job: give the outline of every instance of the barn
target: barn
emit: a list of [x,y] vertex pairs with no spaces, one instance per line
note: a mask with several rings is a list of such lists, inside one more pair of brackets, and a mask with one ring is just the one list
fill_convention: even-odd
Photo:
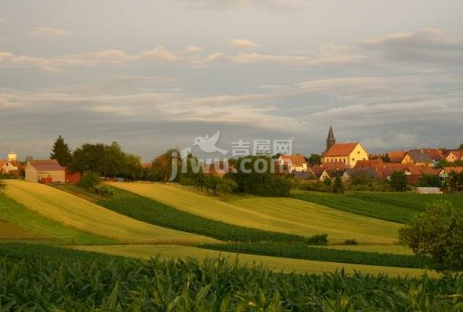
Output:
[[39,182],[48,184],[53,183],[65,183],[65,169],[59,165],[59,163],[54,158],[50,160],[28,160],[25,170],[25,177],[26,181],[35,182]]

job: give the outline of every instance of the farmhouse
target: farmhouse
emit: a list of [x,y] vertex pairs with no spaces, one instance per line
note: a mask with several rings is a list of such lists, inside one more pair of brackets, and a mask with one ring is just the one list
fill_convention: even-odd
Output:
[[50,160],[28,160],[25,170],[25,177],[26,181],[34,182],[49,183],[65,183],[65,169],[59,165],[59,163],[54,159]]
[[410,150],[404,157],[401,162],[403,164],[413,164],[416,166],[433,166],[434,162],[430,155],[423,150]]
[[6,161],[0,160],[0,169],[1,173],[12,174],[14,174],[18,172],[20,166],[18,161],[17,160],[17,155],[13,153],[9,153],[11,154],[8,154],[8,158]]
[[279,157],[279,161],[280,165],[285,166],[287,166],[287,170],[290,172],[304,172],[308,171],[308,168],[306,160],[304,156],[300,154],[296,154],[294,155],[283,155]]
[[447,155],[445,157],[446,161],[451,162],[460,161],[458,160],[463,160],[463,150],[451,150],[453,151],[449,151]]

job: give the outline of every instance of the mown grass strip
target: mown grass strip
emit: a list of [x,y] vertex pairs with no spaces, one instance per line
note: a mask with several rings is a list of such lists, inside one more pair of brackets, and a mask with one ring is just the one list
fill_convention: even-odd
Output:
[[406,255],[384,254],[380,253],[345,250],[334,249],[315,247],[299,244],[265,243],[233,243],[229,244],[206,244],[199,246],[203,248],[231,252],[270,256],[321,261],[382,266],[400,267],[407,268],[432,268],[432,264],[426,259],[411,255]]
[[115,193],[114,198],[98,200],[97,204],[121,214],[125,215],[140,221],[164,227],[207,236],[226,241],[247,241],[251,242],[268,241],[293,241],[309,243],[318,243],[322,240],[320,236],[310,237],[308,238],[296,235],[275,232],[265,231],[228,224],[223,222],[209,219],[182,211],[162,203],[121,189],[115,188]]

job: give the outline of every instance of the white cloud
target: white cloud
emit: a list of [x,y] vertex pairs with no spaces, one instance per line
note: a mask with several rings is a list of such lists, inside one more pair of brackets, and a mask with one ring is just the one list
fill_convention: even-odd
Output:
[[37,27],[36,27],[30,31],[26,32],[25,34],[30,37],[45,37],[52,36],[61,37],[70,35],[70,32],[66,30],[57,28],[49,27],[45,27],[39,26]]
[[18,55],[4,51],[0,51],[0,67],[37,67],[45,70],[54,71],[58,71],[66,68],[95,66],[101,64],[106,64],[119,65],[142,60],[150,60],[165,61],[169,62],[174,61],[178,58],[175,54],[164,47],[158,47],[149,51],[145,51],[138,54],[129,54],[119,50],[106,50],[82,54],[69,55],[52,57],[40,57],[25,55]]
[[203,49],[200,47],[193,45],[189,45],[185,47],[185,52],[192,53],[197,53],[202,51]]
[[244,39],[231,39],[230,42],[231,46],[235,48],[256,48],[260,47],[260,44],[257,43],[250,40]]

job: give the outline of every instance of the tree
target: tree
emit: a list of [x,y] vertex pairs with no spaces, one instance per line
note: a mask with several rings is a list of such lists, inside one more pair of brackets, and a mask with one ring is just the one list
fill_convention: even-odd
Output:
[[[172,181],[178,182],[180,178],[181,168],[181,163],[180,154],[179,150],[175,148],[176,149],[170,149],[161,155],[155,158],[152,163],[151,169],[153,177],[155,181],[163,182],[167,182],[173,177]],[[177,171],[173,175],[173,168]]]
[[432,259],[437,269],[442,270],[463,270],[463,213],[455,208],[447,201],[438,201],[431,204],[428,208],[426,212],[417,216],[407,225],[399,231],[400,241],[405,245],[411,248],[415,254]]
[[52,153],[50,155],[50,159],[56,159],[61,166],[65,166],[66,167],[70,164],[72,160],[72,156],[71,151],[68,145],[64,142],[64,138],[60,135],[59,136],[56,141],[55,141],[52,149]]
[[451,192],[463,192],[463,171],[459,173],[455,172],[457,171],[452,171],[449,176],[449,178],[448,185]]
[[459,146],[459,149],[463,149],[463,144],[462,142]]
[[315,166],[321,164],[321,159],[322,161],[321,155],[317,154],[312,154],[307,158],[307,162],[308,162],[310,166]]
[[406,190],[407,185],[408,181],[408,176],[403,172],[395,171],[391,174],[390,178],[389,183],[391,187],[393,190],[402,192]]
[[424,174],[418,179],[418,181],[417,185],[421,187],[441,187],[442,185],[440,178],[436,175]]
[[344,186],[340,175],[336,175],[333,185],[333,193],[339,194],[343,194],[344,192]]

